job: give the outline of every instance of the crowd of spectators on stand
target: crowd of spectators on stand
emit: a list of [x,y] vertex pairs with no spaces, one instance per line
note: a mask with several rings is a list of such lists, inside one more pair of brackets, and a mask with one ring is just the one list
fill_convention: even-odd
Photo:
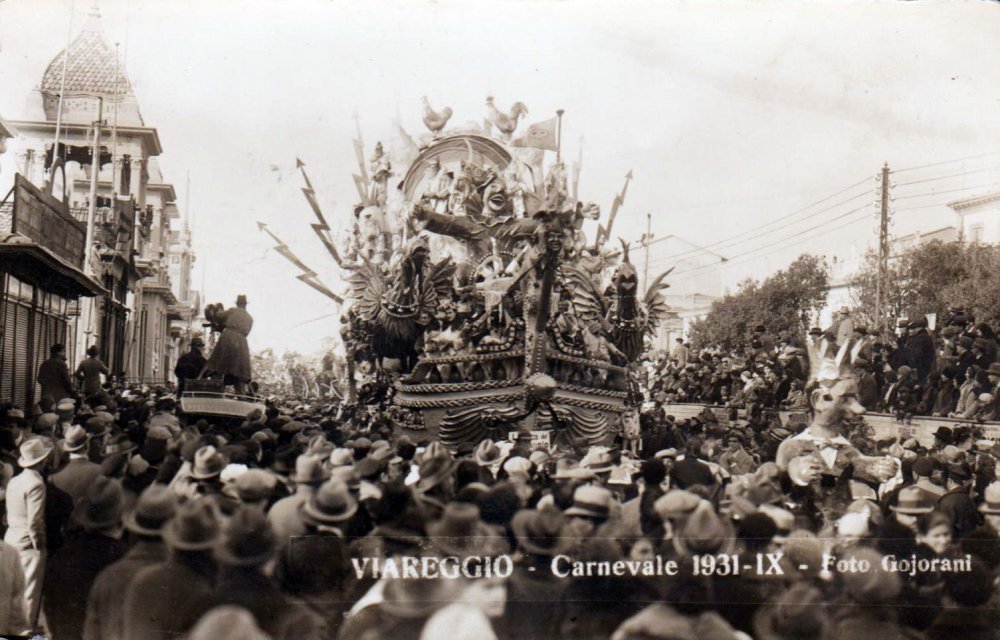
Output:
[[[780,639],[997,638],[1000,596],[1000,445],[980,437],[974,425],[939,429],[933,443],[902,438],[874,439],[861,422],[825,444],[848,454],[839,476],[815,482],[816,491],[836,491],[839,508],[825,508],[778,450],[799,428],[774,420],[756,426],[707,409],[694,419],[674,420],[668,405],[652,401],[643,408],[640,440],[599,447],[577,438],[553,450],[524,440],[469,443],[450,451],[424,431],[403,428],[388,400],[362,405],[269,398],[265,409],[236,420],[185,417],[168,389],[104,388],[94,394],[60,399],[47,411],[0,406],[0,486],[4,494],[0,550],[0,636],[64,639],[449,639],[775,640]],[[778,344],[750,360],[748,379],[803,381],[798,355]],[[962,354],[940,346],[967,334],[927,337],[940,345],[923,378],[913,366],[914,390],[939,368],[961,366]],[[728,371],[723,358],[702,351],[679,369],[692,378],[701,366]],[[858,455],[887,460],[892,476],[882,482],[862,473]],[[925,329],[917,325],[887,356],[904,349]],[[651,395],[663,393],[669,364]],[[439,558],[456,558],[452,567],[434,565]],[[673,561],[674,574],[657,572]]]
[[[811,328],[808,339],[828,342],[832,349],[862,343],[858,379],[860,400],[868,411],[893,414],[903,417],[916,416],[948,417],[981,422],[1000,419],[998,343],[995,327],[976,321],[961,308],[952,308],[936,331],[929,329],[927,319],[898,321],[896,335],[884,338],[853,322],[846,308],[829,329]],[[694,350],[679,337],[671,353],[661,353],[648,367],[648,387],[658,403],[701,403],[755,410],[763,408],[798,410],[805,408],[804,386],[808,372],[803,337],[777,339],[758,325],[747,349],[730,351],[714,348]]]

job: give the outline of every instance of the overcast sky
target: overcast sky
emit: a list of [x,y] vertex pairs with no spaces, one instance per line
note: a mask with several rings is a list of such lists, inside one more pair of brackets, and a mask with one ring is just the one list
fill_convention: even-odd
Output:
[[[875,175],[885,160],[895,170],[896,194],[895,235],[953,224],[945,202],[1000,189],[1000,5],[983,2],[857,3],[479,2],[101,0],[105,34],[127,52],[126,67],[147,125],[157,127],[165,151],[158,162],[183,204],[185,174],[190,171],[197,268],[195,282],[204,286],[207,301],[229,303],[245,292],[256,320],[250,346],[312,352],[337,329],[335,305],[294,279],[297,271],[274,252],[255,224],[264,220],[336,289],[339,275],[308,226],[312,219],[293,164],[302,157],[328,217],[346,225],[354,202],[353,114],[357,112],[367,151],[392,134],[395,117],[412,134],[422,134],[420,97],[454,108],[453,124],[482,120],[488,93],[504,108],[519,100],[529,106],[528,122],[542,120],[564,107],[564,153],[575,160],[583,140],[582,199],[599,202],[606,213],[628,170],[635,174],[614,234],[637,241],[649,212],[656,237],[680,236],[653,246],[650,272],[692,257],[691,242],[730,259],[725,267],[708,253],[696,256],[706,267],[690,274],[731,287],[748,275],[760,277],[785,265],[803,250],[834,254],[862,253],[875,236]],[[7,121],[24,117],[26,99],[51,59],[64,47],[70,18],[70,0],[5,0],[0,3],[0,113]],[[74,30],[82,25],[91,0],[75,1]],[[0,186],[12,180],[13,153],[6,154]]]

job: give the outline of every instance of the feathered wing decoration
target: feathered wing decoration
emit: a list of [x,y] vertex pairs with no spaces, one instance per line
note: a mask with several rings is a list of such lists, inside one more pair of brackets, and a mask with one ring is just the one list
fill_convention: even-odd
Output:
[[351,297],[354,301],[353,306],[362,320],[369,322],[373,321],[378,313],[382,298],[386,292],[387,284],[380,268],[371,264],[366,258],[361,263],[350,267],[350,274],[346,279],[351,291]]
[[663,293],[670,286],[664,279],[675,269],[672,267],[658,276],[654,280],[648,287],[644,297],[643,305],[646,313],[646,323],[645,330],[651,336],[655,334],[659,326],[665,318],[669,308],[666,303],[666,299]]
[[429,267],[426,276],[423,280],[419,303],[421,311],[433,314],[437,308],[439,298],[450,297],[456,266],[448,256],[446,259]]
[[605,321],[609,311],[609,302],[593,281],[590,274],[576,266],[566,266],[562,268],[568,282],[566,284],[572,289],[572,304],[579,319],[588,325],[595,321]]

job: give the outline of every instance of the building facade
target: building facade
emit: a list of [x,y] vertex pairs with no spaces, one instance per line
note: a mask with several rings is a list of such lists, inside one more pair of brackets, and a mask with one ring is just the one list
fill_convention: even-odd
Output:
[[[27,183],[39,185],[66,208],[70,216],[86,230],[92,217],[94,242],[90,260],[82,269],[102,286],[100,296],[70,307],[78,316],[71,348],[71,360],[79,359],[88,347],[96,344],[113,375],[128,382],[148,384],[168,383],[177,346],[170,328],[176,304],[169,267],[172,220],[180,219],[173,186],[163,178],[156,159],[162,152],[158,131],[144,122],[132,85],[117,54],[104,35],[99,13],[95,6],[78,35],[47,66],[37,89],[29,95],[26,118],[10,122],[17,131],[16,167]],[[59,127],[59,149],[52,148]],[[60,107],[60,91],[65,90]]]

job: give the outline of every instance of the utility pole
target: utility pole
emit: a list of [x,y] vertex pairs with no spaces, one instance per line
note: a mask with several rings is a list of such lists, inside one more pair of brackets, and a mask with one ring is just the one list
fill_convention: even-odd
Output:
[[[103,97],[97,96],[99,106],[97,119],[94,124],[91,164],[90,187],[88,212],[85,241],[84,272],[87,276],[94,276],[93,261],[96,209],[99,174],[101,165],[101,139],[103,127]],[[89,345],[91,337],[95,332],[93,325],[95,313],[95,299],[88,297],[83,299],[83,305],[81,317],[85,321],[82,344],[78,343],[78,355],[82,360]]]
[[890,170],[886,161],[881,169],[879,242],[878,249],[878,266],[876,288],[876,295],[875,318],[877,332],[881,335],[885,330],[885,315],[883,311],[883,292],[886,288],[889,247],[888,236],[889,212],[889,178]]

